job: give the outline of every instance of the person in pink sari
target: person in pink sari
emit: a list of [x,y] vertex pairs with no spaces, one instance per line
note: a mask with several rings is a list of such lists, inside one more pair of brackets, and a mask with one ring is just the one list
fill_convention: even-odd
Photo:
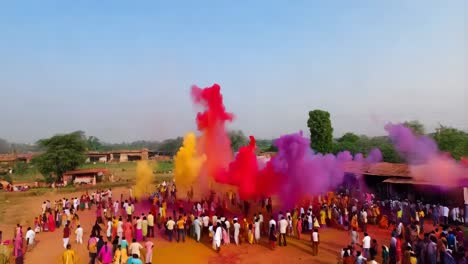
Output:
[[230,239],[229,235],[227,231],[226,225],[224,224],[222,224],[222,232],[224,244],[230,244]]
[[54,215],[51,213],[49,213],[48,218],[48,227],[50,232],[54,232],[55,230],[56,223],[55,222]]
[[105,242],[100,251],[97,257],[99,259],[100,259],[102,264],[111,264],[113,260],[113,252],[112,245],[107,242]]
[[23,251],[23,242],[22,227],[18,225],[17,225],[15,238],[14,245],[14,256],[21,256],[21,255]]

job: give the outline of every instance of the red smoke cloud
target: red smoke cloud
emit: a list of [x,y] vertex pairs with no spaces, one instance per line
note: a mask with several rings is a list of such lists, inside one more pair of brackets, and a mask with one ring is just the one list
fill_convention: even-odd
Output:
[[232,157],[232,152],[230,144],[230,141],[225,129],[225,123],[234,119],[234,114],[226,112],[223,102],[223,98],[220,91],[220,87],[217,83],[212,86],[204,88],[203,89],[196,86],[192,86],[191,95],[195,104],[204,107],[204,111],[198,113],[196,118],[198,129],[202,134],[198,142],[199,152],[206,155],[206,160],[200,176],[203,184],[205,185],[209,184],[208,179],[215,177],[228,165]]

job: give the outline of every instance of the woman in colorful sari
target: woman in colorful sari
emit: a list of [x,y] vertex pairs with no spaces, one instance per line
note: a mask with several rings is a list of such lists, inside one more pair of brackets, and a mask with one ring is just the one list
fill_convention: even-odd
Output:
[[122,262],[122,254],[121,247],[122,246],[118,245],[116,250],[115,251],[114,255],[113,264],[124,264],[127,262]]
[[19,256],[22,254],[23,250],[23,242],[22,227],[18,225],[17,226],[14,232],[16,232],[14,244],[14,256]]
[[48,216],[48,227],[50,232],[54,232],[55,230],[56,225],[54,217],[55,216],[51,213],[49,213]]
[[226,225],[224,224],[222,224],[222,235],[224,243],[224,244],[228,245],[226,244],[230,244],[230,238],[226,228]]
[[325,225],[326,223],[326,214],[325,209],[322,208],[320,211],[320,223],[321,225]]
[[112,245],[111,245],[106,242],[104,242],[104,244],[98,254],[98,259],[100,259],[102,264],[111,264],[113,260],[113,256]]
[[137,217],[136,224],[136,238],[137,242],[143,241],[142,223],[142,221],[140,217]]
[[112,221],[112,228],[111,232],[112,238],[115,238],[117,236],[118,220],[115,216],[113,216]]
[[301,237],[302,229],[302,220],[303,222],[302,218],[299,218],[297,221],[295,229],[296,231],[297,237],[300,241],[301,238],[299,237]]
[[123,225],[123,229],[125,237],[130,240],[133,238],[133,227],[131,223],[131,222],[126,221]]
[[80,199],[80,209],[82,212],[85,208],[85,198],[83,194]]

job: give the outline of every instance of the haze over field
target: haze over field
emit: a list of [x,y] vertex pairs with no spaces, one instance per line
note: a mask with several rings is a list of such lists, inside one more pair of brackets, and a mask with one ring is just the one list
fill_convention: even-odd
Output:
[[347,131],[371,135],[384,135],[384,123],[419,119],[431,131],[440,123],[462,129],[468,129],[467,85],[464,75],[466,71],[466,3],[462,1],[420,1],[352,2],[276,1],[234,2],[216,1],[175,3],[139,0],[138,4],[123,1],[62,3],[57,1],[5,1],[0,4],[0,84],[1,96],[0,111],[1,137],[11,142],[31,142],[62,132],[81,130],[111,142],[170,138],[195,130],[193,105],[187,95],[193,83],[203,87],[218,83],[222,86],[226,106],[237,115],[232,128],[240,129],[259,138],[275,138],[279,135],[306,129],[307,112],[312,109],[325,109],[330,112],[336,137]]

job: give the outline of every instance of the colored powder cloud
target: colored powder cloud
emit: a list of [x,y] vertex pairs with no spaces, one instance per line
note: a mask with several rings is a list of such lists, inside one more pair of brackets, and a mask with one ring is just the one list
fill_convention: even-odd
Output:
[[272,166],[274,171],[284,177],[279,188],[279,193],[284,207],[289,208],[299,201],[303,196],[318,195],[338,186],[342,183],[344,175],[343,166],[343,162],[349,159],[348,153],[341,154],[339,159],[331,154],[324,155],[320,154],[315,154],[309,147],[311,142],[302,136],[302,132],[282,136],[273,143],[278,149],[277,155],[272,158]]
[[220,171],[227,167],[232,158],[232,152],[229,138],[226,132],[225,123],[233,120],[234,114],[226,112],[223,102],[223,98],[220,91],[220,87],[217,83],[212,86],[203,89],[196,86],[192,86],[191,94],[194,104],[204,107],[204,111],[198,113],[196,118],[198,130],[202,133],[198,143],[198,153],[206,155],[206,160],[203,165],[200,174],[201,184],[207,187],[212,183],[216,176],[220,175]]
[[258,195],[259,191],[257,188],[257,176],[259,172],[258,168],[258,164],[257,157],[255,152],[256,146],[256,142],[254,137],[250,135],[250,141],[249,145],[240,147],[238,152],[233,161],[229,165],[227,169],[219,173],[216,178],[219,183],[233,185],[238,187],[238,191],[240,198],[245,200],[249,199],[254,198]]
[[418,136],[414,135],[411,129],[401,124],[393,124],[389,123],[385,128],[397,151],[409,163],[411,174],[414,179],[434,185],[447,186],[461,186],[461,181],[468,176],[465,168],[450,157],[439,151],[436,142],[431,138],[427,136]]
[[154,192],[155,190],[153,169],[148,161],[139,161],[137,162],[136,173],[136,183],[134,187],[134,194],[137,199],[139,199],[143,197],[148,196]]
[[183,144],[178,151],[174,159],[175,166],[174,175],[176,183],[178,187],[188,189],[196,180],[199,175],[202,166],[204,161],[205,161],[205,157],[197,154],[196,143],[196,137],[194,133],[188,133],[184,138]]

